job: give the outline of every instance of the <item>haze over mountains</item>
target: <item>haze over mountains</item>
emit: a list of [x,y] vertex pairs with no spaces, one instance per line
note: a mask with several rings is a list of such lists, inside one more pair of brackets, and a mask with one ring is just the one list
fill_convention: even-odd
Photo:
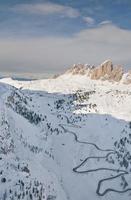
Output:
[[[84,75],[91,78],[93,80],[105,80],[118,82],[122,82],[125,84],[130,84],[131,82],[131,70],[127,71],[124,69],[126,68],[121,65],[113,65],[112,61],[110,60],[106,60],[98,66],[86,64],[75,64],[66,71],[65,70],[65,74],[80,75]],[[22,81],[22,78],[24,81],[24,79],[28,81],[29,80],[46,78],[48,79],[52,77],[55,78],[59,77],[63,73],[54,75],[48,73],[40,74],[36,74],[26,73],[28,74],[23,74],[23,77],[22,74],[17,74],[12,77],[17,80],[17,79]],[[6,74],[2,77],[8,77],[10,76]]]

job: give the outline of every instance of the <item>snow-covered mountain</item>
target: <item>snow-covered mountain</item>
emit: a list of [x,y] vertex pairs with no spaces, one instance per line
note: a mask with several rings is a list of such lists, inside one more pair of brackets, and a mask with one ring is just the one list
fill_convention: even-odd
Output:
[[[130,199],[131,191],[131,85],[129,84],[130,80],[129,72],[125,74],[119,69],[120,80],[115,74],[112,63],[103,62],[107,67],[102,67],[103,63],[97,68],[86,66],[75,66],[67,72],[55,78],[42,80],[28,81],[19,81],[8,78],[0,79],[0,187],[0,200],[89,200],[91,199],[96,200],[101,199],[103,200]],[[91,78],[98,76],[99,73],[100,78]],[[99,69],[102,70],[100,75]]]

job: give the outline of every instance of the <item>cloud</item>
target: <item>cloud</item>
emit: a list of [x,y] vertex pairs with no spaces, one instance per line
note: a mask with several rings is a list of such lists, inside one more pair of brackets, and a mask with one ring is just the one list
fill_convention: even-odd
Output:
[[89,25],[94,25],[95,24],[95,20],[91,17],[83,17],[83,21],[87,23]]
[[62,4],[50,3],[49,2],[47,3],[29,4],[20,4],[16,5],[12,8],[10,9],[16,12],[31,14],[44,15],[51,15],[56,14],[67,17],[71,18],[75,18],[79,16],[80,16],[80,14],[78,10],[68,6],[60,5]]
[[131,58],[130,54],[131,50],[131,31],[122,29],[111,24],[109,24],[93,28],[87,29],[80,32],[76,34],[69,38],[65,37],[54,37],[32,38],[28,38],[6,39],[0,38],[0,61],[1,59],[0,69],[1,71],[26,72],[35,73],[37,72],[42,73],[51,71],[55,73],[63,70],[75,63],[84,63],[93,64],[97,65],[107,59],[112,59],[113,63],[125,65],[128,69],[131,68]]
[[111,24],[113,23],[109,20],[105,20],[101,22],[100,21],[99,25],[104,25]]

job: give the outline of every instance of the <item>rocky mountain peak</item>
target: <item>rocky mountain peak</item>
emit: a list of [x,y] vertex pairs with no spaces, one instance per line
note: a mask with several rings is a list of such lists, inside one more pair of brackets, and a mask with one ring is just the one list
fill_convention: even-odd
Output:
[[77,74],[83,75],[87,74],[88,70],[89,72],[90,66],[89,65],[83,64],[75,64],[65,73],[71,73],[73,75],[79,75]]
[[[113,65],[112,61],[111,60],[107,60],[98,66],[97,67],[86,64],[74,64],[66,73],[66,74],[79,75],[86,75],[92,79],[93,80],[97,80],[101,79],[102,80],[106,80],[118,82],[121,81],[122,78],[124,73],[123,67],[120,65]],[[131,74],[130,72],[129,74]],[[129,80],[128,82],[130,82]]]
[[115,66],[113,66],[113,64],[111,60],[108,60],[104,62],[99,66],[92,70],[91,77],[91,79],[97,80],[100,79],[104,80],[117,81],[117,82],[121,80],[124,73],[123,67],[119,65]]
[[113,69],[113,66],[112,61],[108,60],[104,62],[100,65],[101,66],[96,67],[92,70],[91,77],[91,79],[95,79],[96,80],[101,78],[105,76],[106,75],[110,76],[111,73]]

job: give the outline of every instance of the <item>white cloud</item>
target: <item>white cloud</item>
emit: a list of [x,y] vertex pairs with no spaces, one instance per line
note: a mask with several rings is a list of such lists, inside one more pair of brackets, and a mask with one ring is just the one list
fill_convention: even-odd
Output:
[[94,25],[95,24],[95,20],[93,18],[89,17],[83,17],[83,19],[86,23],[90,25]]
[[113,23],[109,20],[105,20],[103,21],[98,25],[104,25],[111,24]]
[[24,13],[31,14],[48,15],[57,14],[71,18],[75,18],[79,16],[80,16],[80,14],[78,10],[71,7],[58,4],[52,3],[40,3],[38,4],[22,4],[16,5],[12,8],[10,8],[14,11]]
[[120,64],[124,64],[128,69],[131,68],[131,31],[121,29],[111,24],[100,26],[99,27],[85,30],[84,30],[70,38],[58,37],[29,38],[25,39],[0,39],[0,70],[23,72],[44,72],[47,70],[57,71],[56,70],[60,71],[71,65],[75,63],[83,63],[98,64],[107,59],[112,59],[114,63]]

